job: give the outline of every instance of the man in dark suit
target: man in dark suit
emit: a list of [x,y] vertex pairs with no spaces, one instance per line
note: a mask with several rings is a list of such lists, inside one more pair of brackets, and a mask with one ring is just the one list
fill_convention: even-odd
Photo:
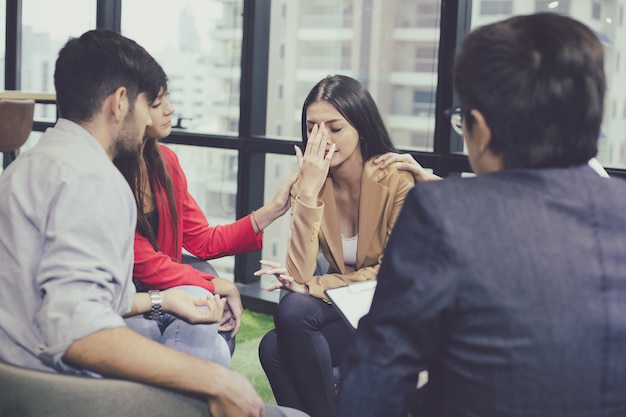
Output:
[[412,416],[562,417],[626,416],[626,182],[601,177],[586,164],[596,153],[602,120],[605,83],[602,46],[591,29],[568,17],[549,13],[516,17],[474,30],[464,41],[455,65],[454,84],[461,106],[449,113],[454,124],[462,132],[476,177],[419,184],[409,194],[388,243],[378,277],[378,285],[370,313],[361,320],[356,340],[344,358],[339,399],[340,416]]

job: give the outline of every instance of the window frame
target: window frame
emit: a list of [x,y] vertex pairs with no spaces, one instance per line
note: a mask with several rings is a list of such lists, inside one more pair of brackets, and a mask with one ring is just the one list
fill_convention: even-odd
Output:
[[[222,149],[232,149],[238,151],[238,167],[236,209],[236,218],[242,218],[263,204],[264,180],[265,160],[266,154],[293,155],[293,145],[299,144],[299,140],[287,140],[266,134],[267,84],[269,53],[271,0],[243,0],[243,30],[241,68],[239,133],[235,136],[176,131],[162,142],[166,143]],[[441,1],[440,40],[438,52],[438,81],[436,93],[436,107],[438,114],[457,103],[453,94],[451,70],[455,54],[463,36],[470,27],[472,0],[461,2]],[[408,151],[420,164],[442,177],[457,176],[471,171],[467,157],[463,152],[462,139],[452,133],[447,118],[437,117],[435,123],[433,152]],[[20,61],[18,51],[21,51],[21,14],[22,0],[6,0],[6,41],[5,90],[20,90]],[[97,27],[121,32],[121,0],[97,0]],[[252,273],[258,269],[261,251],[235,256],[234,274],[236,283],[251,284],[260,282]],[[42,132],[53,123],[35,121],[33,130]],[[626,177],[626,170],[606,169],[613,176]]]

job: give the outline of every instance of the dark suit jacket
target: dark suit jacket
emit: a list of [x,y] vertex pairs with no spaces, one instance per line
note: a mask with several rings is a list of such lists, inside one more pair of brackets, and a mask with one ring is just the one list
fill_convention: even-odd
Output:
[[[339,399],[342,416],[401,415],[410,395],[420,394],[430,417],[442,416],[523,417],[565,417],[626,416],[626,184],[623,180],[602,178],[586,166],[563,169],[509,170],[479,177],[419,184],[409,194],[386,247],[371,311],[360,323],[356,341],[345,357]],[[429,382],[422,390],[415,390],[419,371],[428,370]],[[364,378],[381,382],[376,385],[364,384]]]

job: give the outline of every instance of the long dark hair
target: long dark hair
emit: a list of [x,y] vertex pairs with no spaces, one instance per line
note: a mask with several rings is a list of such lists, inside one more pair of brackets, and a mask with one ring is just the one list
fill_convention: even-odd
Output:
[[[136,232],[148,239],[155,251],[159,251],[156,235],[143,209],[143,196],[146,192],[144,184],[149,183],[152,190],[153,207],[164,207],[166,203],[170,210],[173,233],[173,247],[178,248],[178,233],[177,224],[178,216],[174,196],[171,178],[165,165],[157,139],[149,138],[144,145],[141,157],[146,161],[147,172],[143,173],[140,169],[139,160],[115,159],[114,163],[127,181],[135,197],[137,208],[137,219]],[[165,189],[166,199],[161,198],[160,189]],[[144,181],[144,175],[148,176],[148,182]]]
[[358,132],[360,148],[364,162],[375,156],[389,152],[397,152],[377,107],[369,92],[362,83],[350,77],[342,75],[332,75],[326,77],[317,83],[309,93],[304,102],[302,110],[302,137],[304,148],[307,143],[307,125],[306,115],[308,107],[315,102],[323,100],[334,106],[337,110]]

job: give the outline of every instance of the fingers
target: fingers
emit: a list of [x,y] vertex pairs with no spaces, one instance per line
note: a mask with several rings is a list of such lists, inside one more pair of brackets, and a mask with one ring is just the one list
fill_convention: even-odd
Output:
[[307,144],[304,155],[305,157],[322,158],[326,152],[326,148],[328,141],[329,134],[328,130],[323,122],[319,125],[315,125],[312,130],[308,137]]
[[283,284],[280,282],[277,283],[266,287],[265,291],[270,292],[279,289],[283,288]]
[[[380,169],[384,169],[394,163],[403,163],[409,166],[420,165],[413,158],[410,154],[400,154],[392,152],[388,152],[376,158],[373,162],[378,165]],[[406,169],[409,167],[402,166]]]
[[335,152],[336,148],[336,144],[334,143],[333,143],[330,148],[325,158],[328,163],[332,158]]
[[282,264],[278,262],[274,261],[266,260],[261,259],[260,262],[261,264],[270,268],[278,268],[282,267]]
[[255,276],[268,275],[274,275],[276,276],[287,273],[286,268],[282,267],[278,267],[280,268],[276,268],[262,269],[254,273]]
[[315,124],[312,129],[308,136],[304,154],[306,156],[310,155],[312,153],[313,145],[318,135],[319,131],[319,125]]
[[298,146],[294,145],[295,152],[298,165],[299,169],[300,168],[302,167],[303,159],[303,154],[301,150]]

